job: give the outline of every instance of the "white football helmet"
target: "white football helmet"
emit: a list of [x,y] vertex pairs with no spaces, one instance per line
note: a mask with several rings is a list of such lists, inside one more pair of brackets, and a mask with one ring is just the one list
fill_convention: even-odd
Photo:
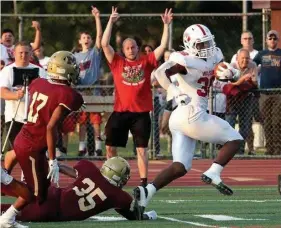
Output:
[[185,50],[189,55],[198,57],[199,58],[208,58],[214,56],[216,46],[214,40],[214,35],[212,35],[209,29],[205,26],[201,24],[195,24],[190,26],[184,31],[183,38],[183,42],[185,49]]

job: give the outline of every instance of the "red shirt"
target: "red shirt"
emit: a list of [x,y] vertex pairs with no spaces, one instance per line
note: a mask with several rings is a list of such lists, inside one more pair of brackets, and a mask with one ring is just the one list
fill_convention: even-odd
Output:
[[151,72],[158,66],[157,61],[153,52],[148,55],[141,56],[138,60],[130,62],[116,53],[115,54],[112,63],[109,63],[109,66],[113,75],[115,87],[115,94],[114,111],[119,112],[123,112],[127,111],[134,112],[150,112],[153,108],[152,103],[151,80],[150,82]]
[[81,107],[83,103],[83,99],[81,95],[75,90],[67,85],[52,83],[45,79],[40,78],[33,80],[29,87],[30,99],[28,114],[28,122],[23,126],[19,135],[24,135],[28,136],[33,139],[32,141],[39,145],[43,148],[47,146],[46,139],[46,128],[55,109],[60,105],[64,106],[71,111],[77,111]]

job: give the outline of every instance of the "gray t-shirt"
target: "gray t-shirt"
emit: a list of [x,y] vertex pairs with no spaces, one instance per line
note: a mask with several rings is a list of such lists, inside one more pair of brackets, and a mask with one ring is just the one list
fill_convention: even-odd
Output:
[[75,56],[80,69],[80,85],[91,85],[93,84],[99,79],[100,75],[101,54],[101,50],[99,50],[95,47],[86,52],[84,52],[74,53]]

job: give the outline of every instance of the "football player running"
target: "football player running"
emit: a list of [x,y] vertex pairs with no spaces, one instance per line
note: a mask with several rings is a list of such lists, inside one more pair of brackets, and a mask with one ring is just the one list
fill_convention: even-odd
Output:
[[[100,170],[92,162],[85,160],[79,161],[73,168],[59,163],[59,168],[61,172],[75,179],[74,182],[63,188],[57,188],[53,186],[49,186],[47,199],[43,204],[39,205],[38,203],[34,202],[25,207],[17,217],[18,220],[26,222],[34,222],[67,221],[83,220],[103,212],[109,209],[115,209],[117,213],[118,213],[129,220],[141,220],[156,219],[157,215],[155,211],[151,211],[143,214],[136,200],[121,188],[126,184],[130,177],[130,167],[127,161],[120,157],[113,157],[104,162]],[[2,204],[0,209],[5,211],[10,205],[6,204]],[[6,185],[4,186],[4,191],[5,192]]]
[[[37,203],[41,204],[46,200],[50,183],[50,180],[57,184],[59,179],[59,169],[55,151],[57,133],[60,128],[61,124],[65,118],[70,112],[79,110],[83,103],[83,98],[77,91],[70,87],[71,84],[77,84],[79,77],[79,69],[73,54],[66,51],[60,51],[53,54],[50,59],[47,68],[48,80],[40,78],[33,80],[29,86],[30,100],[28,114],[28,119],[17,136],[14,143],[14,150],[18,161],[22,169],[27,186],[20,185],[12,179],[1,169],[1,177],[6,182],[0,181],[5,185],[9,186],[6,195],[13,195],[18,197],[14,204],[0,217],[0,228],[13,227],[22,228],[28,226],[22,226],[15,221],[16,215],[26,206],[33,201]],[[46,160],[46,151],[48,149],[49,161]],[[30,191],[31,195],[27,194],[26,191]]]
[[[223,169],[238,151],[243,140],[242,136],[225,121],[218,117],[207,113],[208,90],[214,77],[214,68],[219,62],[223,61],[223,56],[219,48],[215,47],[214,37],[206,26],[200,24],[196,24],[187,28],[183,35],[184,50],[180,52],[176,52],[172,53],[168,61],[164,63],[156,70],[155,75],[158,81],[163,88],[167,90],[168,96],[173,96],[179,105],[173,112],[169,121],[169,127],[172,134],[172,145],[173,163],[156,177],[152,183],[145,188],[139,186],[134,191],[135,196],[141,206],[146,207],[149,201],[157,191],[170,183],[174,180],[183,176],[191,169],[194,152],[197,140],[223,145],[217,157],[209,169],[202,174],[202,181],[208,184],[215,186],[222,194],[229,195],[233,194],[232,190],[221,181],[221,173]],[[234,69],[226,62],[227,69],[221,68],[217,75],[221,79],[238,77],[240,72]],[[173,85],[169,79],[169,76],[176,75],[178,86]],[[185,99],[187,97],[192,100],[188,103]]]

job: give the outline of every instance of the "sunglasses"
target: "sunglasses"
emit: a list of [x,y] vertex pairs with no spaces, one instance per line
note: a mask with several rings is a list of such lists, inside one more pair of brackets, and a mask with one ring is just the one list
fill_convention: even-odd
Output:
[[271,37],[269,38],[268,39],[268,40],[272,40],[276,41],[278,39],[276,38]]

